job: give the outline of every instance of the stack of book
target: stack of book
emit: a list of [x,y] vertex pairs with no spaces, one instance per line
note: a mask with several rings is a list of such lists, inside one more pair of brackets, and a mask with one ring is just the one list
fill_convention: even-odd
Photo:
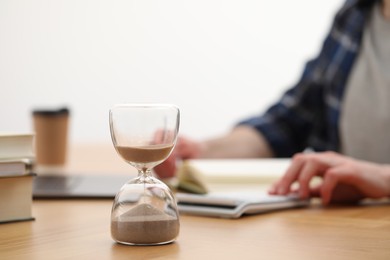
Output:
[[0,223],[30,220],[34,219],[32,216],[32,198],[33,176],[34,178],[33,168],[35,161],[34,143],[33,142],[34,134],[20,134],[0,133]]

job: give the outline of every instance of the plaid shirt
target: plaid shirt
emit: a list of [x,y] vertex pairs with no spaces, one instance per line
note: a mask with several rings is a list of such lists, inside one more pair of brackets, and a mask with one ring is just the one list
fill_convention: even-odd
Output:
[[339,121],[343,95],[350,72],[359,51],[364,27],[369,11],[375,2],[371,0],[360,1],[356,0],[347,0],[343,6],[336,15],[329,33],[325,39],[321,51],[317,57],[307,63],[302,76],[296,85],[284,93],[280,101],[272,106],[261,116],[253,117],[240,122],[239,124],[250,125],[263,134],[267,140],[276,157],[288,157],[309,147],[316,151],[340,151],[339,128]]

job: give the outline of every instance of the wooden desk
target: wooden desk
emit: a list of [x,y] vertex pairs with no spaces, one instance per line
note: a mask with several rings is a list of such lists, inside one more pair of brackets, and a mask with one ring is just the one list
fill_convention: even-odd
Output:
[[390,259],[390,205],[376,205],[356,207],[337,207],[323,208],[319,205],[304,209],[298,209],[246,217],[236,220],[221,219],[181,215],[181,228],[179,237],[175,243],[161,246],[125,246],[117,244],[110,238],[110,220],[111,200],[35,200],[33,206],[33,215],[37,217],[35,221],[0,225],[0,259],[187,259],[328,259]]

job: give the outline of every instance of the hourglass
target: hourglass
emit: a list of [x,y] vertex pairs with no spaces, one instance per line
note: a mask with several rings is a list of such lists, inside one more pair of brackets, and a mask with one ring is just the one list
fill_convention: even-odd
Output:
[[168,186],[153,176],[152,171],[153,167],[163,162],[171,153],[175,145],[179,127],[180,113],[178,108],[174,105],[156,104],[120,104],[111,108],[109,116],[111,137],[117,153],[128,163],[138,170],[138,176],[125,184],[117,194],[113,203],[111,214],[111,234],[113,239],[119,243],[131,245],[150,245],[170,243],[175,240],[179,232],[179,217],[176,200]]

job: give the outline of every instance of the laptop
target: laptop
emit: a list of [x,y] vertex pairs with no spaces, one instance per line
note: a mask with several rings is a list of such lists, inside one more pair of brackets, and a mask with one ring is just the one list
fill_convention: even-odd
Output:
[[97,175],[83,174],[75,175],[54,174],[50,175],[39,175],[34,178],[33,185],[33,199],[66,199],[70,198],[79,199],[85,198],[86,199],[113,199],[123,185],[130,180],[133,176],[109,174],[105,175]]

